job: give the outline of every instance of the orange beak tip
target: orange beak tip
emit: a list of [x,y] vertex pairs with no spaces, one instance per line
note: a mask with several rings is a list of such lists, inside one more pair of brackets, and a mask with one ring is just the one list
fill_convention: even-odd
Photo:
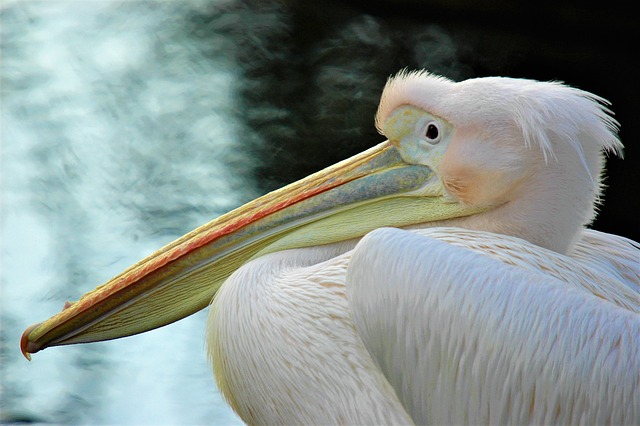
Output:
[[30,332],[42,323],[38,323],[30,326],[25,330],[21,337],[20,344],[21,351],[24,357],[29,361],[31,361],[31,354],[39,351],[40,349],[35,342],[29,341],[29,336]]

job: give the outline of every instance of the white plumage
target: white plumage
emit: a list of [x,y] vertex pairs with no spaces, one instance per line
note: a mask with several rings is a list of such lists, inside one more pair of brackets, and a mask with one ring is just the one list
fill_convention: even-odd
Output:
[[387,228],[372,232],[352,251],[323,262],[334,253],[327,248],[301,249],[267,255],[238,270],[219,291],[209,316],[209,348],[219,385],[238,414],[248,423],[449,424],[574,424],[578,423],[635,424],[640,416],[640,345],[639,297],[617,277],[638,277],[637,246],[622,237],[609,238],[619,248],[594,264],[581,257],[602,234],[587,230],[575,249],[575,257],[558,254],[512,237],[457,228],[432,228],[409,232]]
[[231,405],[244,421],[250,424],[406,424],[412,421],[362,343],[352,321],[346,296],[345,279],[350,255],[335,256],[323,248],[312,248],[275,253],[259,258],[235,273],[220,290],[211,309],[207,329],[209,353],[216,368],[217,383]]
[[[547,274],[544,262],[536,262],[532,245],[499,236],[446,228],[445,240],[457,237],[484,246],[481,251],[443,242],[441,231],[422,230],[418,235],[394,229],[380,229],[366,236],[355,250],[348,270],[347,289],[354,321],[365,345],[390,382],[414,421],[421,424],[635,424],[639,417],[640,326],[635,303],[635,313],[596,296],[574,281],[577,263],[563,256],[552,256],[563,263]],[[500,250],[499,256],[484,254]]]

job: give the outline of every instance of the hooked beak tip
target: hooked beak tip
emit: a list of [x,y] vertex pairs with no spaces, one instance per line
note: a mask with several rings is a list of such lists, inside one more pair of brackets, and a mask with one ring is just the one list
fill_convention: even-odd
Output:
[[35,342],[29,341],[29,336],[30,332],[42,323],[37,323],[28,327],[24,332],[21,337],[20,345],[21,351],[24,357],[29,361],[31,361],[31,354],[38,352],[41,349]]

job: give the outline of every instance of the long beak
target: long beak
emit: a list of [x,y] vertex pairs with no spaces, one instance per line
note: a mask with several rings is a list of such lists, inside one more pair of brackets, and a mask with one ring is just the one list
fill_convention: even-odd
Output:
[[22,335],[21,351],[29,359],[31,354],[50,346],[108,340],[140,333],[177,321],[206,307],[228,276],[249,260],[264,254],[281,250],[319,245],[355,238],[381,226],[402,226],[473,214],[458,203],[446,202],[440,186],[433,183],[438,180],[428,167],[405,163],[391,143],[384,142],[362,153],[246,204],[198,228],[154,253],[82,297],[76,303],[67,303],[61,312],[41,323],[30,326]]

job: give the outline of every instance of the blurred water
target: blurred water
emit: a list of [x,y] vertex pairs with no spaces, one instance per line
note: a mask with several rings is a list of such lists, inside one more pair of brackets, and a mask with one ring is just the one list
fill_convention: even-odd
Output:
[[72,300],[169,241],[256,195],[253,185],[242,178],[252,173],[252,161],[247,161],[238,143],[242,125],[234,118],[236,73],[234,60],[225,54],[225,38],[201,41],[188,31],[188,17],[210,2],[4,2],[2,6],[2,171],[1,420],[64,424],[228,424],[241,423],[221,399],[206,361],[204,346],[205,311],[164,329],[117,341],[43,351],[28,364],[17,350],[22,329],[59,311],[66,300]]

